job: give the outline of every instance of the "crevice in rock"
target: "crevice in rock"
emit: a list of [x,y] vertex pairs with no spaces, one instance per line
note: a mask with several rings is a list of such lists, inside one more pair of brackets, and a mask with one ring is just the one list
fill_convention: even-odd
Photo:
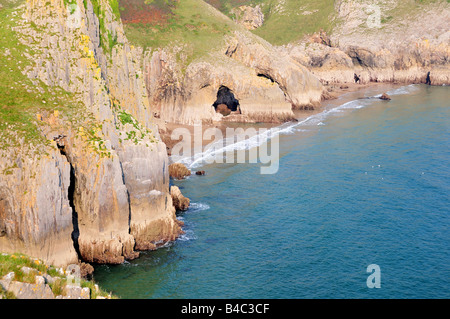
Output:
[[[128,209],[128,232],[130,235],[131,231],[131,203],[129,190],[127,188],[126,193],[127,193]],[[126,185],[125,180],[125,174],[124,174],[122,162],[119,162],[121,173],[123,185]]]
[[8,198],[11,198],[11,196],[8,196],[8,191],[6,187],[2,188],[0,188],[0,237],[3,237],[7,235],[6,217],[11,208],[9,202]]
[[270,76],[266,74],[260,73],[256,75],[259,77],[265,78],[269,80],[273,83],[276,81]]
[[74,201],[74,197],[76,186],[76,177],[74,168],[68,157],[67,152],[65,145],[65,135],[59,135],[53,138],[56,142],[59,150],[61,154],[65,157],[68,162],[70,166],[70,181],[68,189],[68,195],[69,205],[72,210],[72,220],[73,230],[71,236],[73,242],[74,248],[77,254],[79,259],[82,260],[81,254],[80,252],[78,239],[80,234],[79,230],[78,221],[78,214],[75,207]]
[[68,190],[68,194],[69,204],[72,209],[72,216],[73,230],[71,235],[73,242],[75,250],[80,260],[81,258],[82,260],[81,256],[78,239],[80,234],[78,224],[78,214],[75,208],[74,202],[74,198],[76,179],[74,169],[74,168],[71,163],[70,166],[70,182]]
[[351,58],[354,65],[359,66],[364,66],[364,64],[361,58],[357,56],[352,56]]
[[232,91],[227,87],[223,85],[219,87],[217,94],[217,98],[213,105],[214,109],[215,107],[216,112],[220,113],[225,116],[231,114],[231,112],[235,112],[241,115],[241,111],[239,101],[235,97]]
[[237,44],[233,47],[234,46],[229,46],[226,51],[225,54],[226,56],[231,57],[232,57],[237,50],[239,45]]

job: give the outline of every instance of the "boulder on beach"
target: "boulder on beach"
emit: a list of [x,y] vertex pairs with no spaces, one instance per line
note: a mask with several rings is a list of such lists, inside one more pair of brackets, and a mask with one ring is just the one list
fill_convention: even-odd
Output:
[[172,198],[173,206],[174,206],[176,210],[185,211],[187,210],[190,204],[190,199],[182,195],[181,191],[180,190],[177,186],[171,186],[170,189],[170,193]]
[[382,100],[391,100],[391,98],[388,94],[384,93],[383,93],[380,98]]
[[216,108],[216,112],[222,114],[224,116],[226,116],[232,113],[231,109],[229,109],[227,105],[223,104],[218,104]]
[[169,165],[169,174],[170,178],[177,179],[177,180],[184,179],[188,176],[192,175],[191,174],[191,172],[184,164],[180,163],[174,163]]

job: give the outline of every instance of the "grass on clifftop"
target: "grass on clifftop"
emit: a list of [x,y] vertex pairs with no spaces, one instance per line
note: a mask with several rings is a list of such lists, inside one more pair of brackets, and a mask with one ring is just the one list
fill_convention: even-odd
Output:
[[[47,265],[41,260],[18,253],[12,254],[0,253],[0,279],[12,271],[15,275],[13,280],[21,282],[34,284],[36,279],[36,275],[48,275],[55,279],[55,281],[49,285],[55,295],[64,295],[64,286],[69,282],[65,275],[61,274],[61,270],[55,267]],[[88,287],[91,292],[91,299],[95,299],[99,296],[107,298],[111,295],[102,290],[95,287],[95,282],[81,279],[79,284],[83,288]],[[15,299],[15,297],[12,293],[4,291],[0,285],[0,297],[8,299]],[[23,269],[23,267],[31,268],[32,270],[27,273]],[[110,298],[116,298],[118,297],[112,296]]]
[[[166,12],[164,17],[159,20],[155,20],[151,23],[146,23],[138,22],[136,23],[123,21],[127,37],[134,44],[144,48],[180,47],[183,51],[179,53],[185,57],[179,57],[187,64],[196,59],[221,46],[224,36],[230,33],[237,27],[232,21],[211,9],[211,7],[201,0],[184,0],[177,2],[161,0],[155,0],[151,5],[151,10],[159,9],[162,12]],[[122,16],[127,16],[127,8],[121,11]],[[141,5],[145,5],[144,0],[140,0]],[[121,5],[125,1],[120,1]]]
[[0,53],[0,149],[4,150],[10,147],[23,146],[23,144],[32,144],[36,146],[49,143],[41,134],[39,128],[40,123],[37,119],[37,115],[45,111],[54,113],[55,109],[61,114],[67,115],[73,113],[75,103],[71,103],[74,99],[72,94],[57,87],[49,87],[41,82],[37,88],[32,82],[22,71],[30,64],[35,53],[28,47],[20,43],[17,33],[12,29],[20,18],[20,14],[16,14],[14,6],[9,3],[9,6],[4,6],[0,11]]
[[255,6],[259,4],[263,4],[268,1],[266,0],[206,0],[204,1],[210,4],[222,12],[227,15],[232,16],[232,12],[231,14],[232,9],[241,6],[245,5],[250,6]]
[[228,16],[233,17],[231,13],[231,8],[247,5],[253,6],[260,5],[263,13],[265,21],[262,27],[252,31],[255,34],[263,38],[274,45],[282,45],[299,40],[308,34],[312,34],[322,29],[330,33],[333,26],[334,4],[334,0],[207,0],[207,2],[214,6]]
[[238,27],[234,22],[227,19],[210,9],[206,2],[230,18],[234,17],[231,12],[233,8],[243,5],[261,5],[265,18],[265,24],[252,32],[275,45],[281,45],[301,39],[305,34],[311,34],[320,30],[330,31],[332,27],[332,19],[334,12],[334,0],[209,0],[205,1],[197,0],[184,0],[180,1],[168,0],[155,0],[148,2],[144,0],[121,0],[119,5],[127,36],[130,41],[142,47],[158,48],[167,46],[172,43],[189,43],[191,48],[191,60],[203,55],[218,46],[225,35]]
[[282,45],[299,40],[308,34],[312,34],[322,29],[330,33],[333,27],[334,5],[334,0],[285,0],[281,1],[277,0],[266,0],[262,8],[265,18],[265,22],[263,26],[253,31],[257,35],[263,38],[274,45]]

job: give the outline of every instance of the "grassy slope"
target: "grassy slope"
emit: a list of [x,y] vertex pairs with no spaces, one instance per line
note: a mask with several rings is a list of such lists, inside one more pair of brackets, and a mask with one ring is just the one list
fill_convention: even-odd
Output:
[[235,23],[223,16],[218,15],[206,4],[200,0],[183,0],[170,7],[163,1],[159,2],[155,1],[152,5],[159,8],[162,11],[171,11],[167,19],[161,23],[125,23],[124,27],[128,38],[131,42],[144,48],[159,48],[169,46],[184,46],[182,54],[186,56],[186,64],[195,59],[206,54],[215,48],[220,46],[224,35],[229,34],[237,27]]
[[[265,17],[265,22],[263,26],[253,31],[255,34],[276,45],[283,45],[300,39],[306,34],[311,34],[322,29],[330,32],[332,25],[332,19],[334,12],[334,0],[236,0],[206,0],[211,4],[224,13],[232,17],[230,13],[232,8],[242,5],[253,5],[260,4]],[[301,14],[305,12],[312,14]]]
[[204,1],[210,4],[222,12],[232,17],[231,10],[234,8],[239,6],[246,5],[254,6],[258,4],[263,4],[268,1],[266,0],[206,0]]
[[[55,295],[64,295],[64,286],[69,282],[66,276],[60,274],[58,270],[54,267],[45,265],[42,261],[19,253],[13,254],[6,254],[2,253],[0,256],[0,278],[1,278],[11,272],[15,273],[14,280],[22,282],[34,284],[36,275],[43,275],[45,274],[57,279],[49,285]],[[83,288],[88,287],[91,292],[91,299],[94,299],[98,296],[109,297],[109,294],[101,289],[97,290],[93,281],[88,281],[81,279],[79,285]],[[7,299],[15,299],[15,296],[11,293],[5,291],[4,292],[0,286],[0,295]],[[35,272],[25,273],[22,269],[22,267],[34,268]],[[110,297],[116,299],[118,297],[112,296]]]
[[[322,29],[330,33],[338,25],[339,21],[335,18],[336,14],[333,0],[205,0],[209,3],[224,13],[232,17],[230,13],[232,8],[242,5],[253,5],[260,4],[265,17],[265,24],[252,32],[275,45],[282,45],[302,39],[306,35],[316,32]],[[442,2],[450,3],[450,0],[397,0],[395,8],[384,8],[381,5],[381,20],[382,26],[389,27],[398,22],[409,23],[413,21],[407,18],[431,3]],[[362,4],[366,0],[360,0]]]
[[[330,17],[334,12],[333,0],[284,0],[282,6],[278,5],[281,0],[185,0],[176,2],[161,0],[155,0],[150,4],[146,5],[144,0],[120,0],[119,4],[122,16],[127,18],[124,22],[127,36],[131,42],[143,47],[163,47],[173,43],[189,43],[193,50],[191,54],[193,58],[201,56],[222,42],[222,36],[237,28],[236,24],[230,20],[221,18],[214,14],[201,3],[206,2],[231,18],[233,18],[231,12],[232,8],[242,5],[253,5],[260,4],[265,15],[265,24],[260,28],[252,32],[275,45],[285,44],[300,39],[306,34],[313,33],[321,29],[330,30],[332,25]],[[141,14],[146,11],[165,12],[166,16],[161,19],[161,23],[131,23],[130,13],[131,7],[140,9]],[[313,13],[308,15],[302,15],[306,10]]]
[[[260,28],[256,29],[254,33],[262,37],[273,44],[278,45],[283,45],[301,39],[304,35],[316,32],[322,29],[330,33],[333,25],[332,20],[334,13],[334,0],[323,0],[319,1],[313,0],[285,0],[285,5],[277,8],[278,1],[266,1],[266,5],[263,8],[266,20],[265,24]],[[311,14],[303,14],[306,12]]]
[[36,88],[25,74],[20,73],[24,68],[31,63],[26,54],[33,56],[32,50],[20,43],[15,32],[12,28],[20,17],[13,14],[16,5],[23,1],[12,2],[1,0],[3,7],[0,11],[0,21],[4,21],[0,25],[0,124],[0,150],[15,146],[23,138],[25,144],[37,145],[49,142],[40,134],[39,125],[36,115],[44,111],[51,112],[57,111],[62,114],[72,117],[74,112],[73,95],[58,88],[51,88],[42,83]]

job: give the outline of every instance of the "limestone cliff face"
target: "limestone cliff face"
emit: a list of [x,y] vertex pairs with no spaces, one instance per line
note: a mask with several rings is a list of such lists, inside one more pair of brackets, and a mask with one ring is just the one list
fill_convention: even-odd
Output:
[[307,69],[287,55],[281,56],[277,50],[268,43],[243,30],[236,32],[226,40],[224,46],[205,58],[190,63],[182,73],[182,63],[176,61],[176,52],[167,48],[144,54],[144,70],[149,102],[156,110],[157,116],[169,122],[184,124],[193,124],[197,122],[212,122],[225,120],[221,114],[216,113],[212,105],[216,99],[217,92],[221,86],[225,86],[232,90],[235,96],[239,101],[243,116],[234,118],[241,122],[250,121],[283,122],[294,118],[292,109],[312,108],[320,103],[323,89],[322,85]]
[[[360,78],[362,83],[374,82],[425,83],[429,71],[431,85],[450,84],[450,33],[448,29],[448,22],[450,18],[450,4],[442,0],[413,10],[411,5],[404,8],[397,8],[398,3],[394,1],[387,1],[379,2],[375,1],[361,2],[349,0],[335,1],[337,17],[342,21],[334,28],[327,44],[312,38],[302,43],[288,45],[279,49],[306,67],[324,83],[345,83],[354,82],[355,72]],[[395,16],[397,11],[411,11],[403,17],[388,16],[388,12]],[[373,5],[377,5],[380,15],[374,17]]]
[[[100,263],[120,263],[138,256],[138,250],[155,248],[169,240],[174,240],[182,231],[176,218],[169,191],[168,160],[165,144],[159,140],[158,129],[150,110],[144,79],[139,68],[141,52],[129,45],[124,35],[120,19],[114,16],[108,1],[98,1],[99,8],[94,9],[90,1],[77,1],[68,8],[63,0],[40,1],[30,0],[20,11],[24,16],[16,30],[23,42],[36,52],[29,58],[36,61],[24,72],[39,85],[40,80],[50,87],[60,87],[74,95],[74,114],[49,115],[42,118],[42,134],[53,144],[41,148],[50,155],[38,159],[30,157],[20,166],[11,169],[12,173],[0,178],[0,250],[12,252],[21,251],[58,265],[66,265],[77,260]],[[101,12],[100,19],[94,12]],[[1,159],[0,164],[8,163]]]
[[0,170],[3,174],[0,179],[0,250],[14,252],[18,251],[38,257],[57,265],[64,265],[77,262],[77,257],[71,237],[73,229],[72,220],[72,211],[69,201],[67,190],[70,184],[70,165],[55,147],[47,149],[48,154],[42,157],[19,156],[13,156],[14,153],[1,152]]
[[278,85],[285,95],[288,102],[296,109],[300,109],[307,108],[312,105],[320,103],[323,89],[321,83],[305,68],[301,65],[297,63],[288,55],[282,54],[268,43],[263,41],[259,43],[251,40],[251,38],[242,33],[236,33],[236,35],[227,49],[226,55],[256,70],[258,74],[270,79]]
[[178,66],[171,56],[163,50],[154,52],[145,67],[146,76],[151,104],[155,106],[158,117],[170,122],[185,124],[193,124],[197,122],[210,122],[224,120],[223,116],[215,111],[212,105],[216,99],[217,91],[222,85],[231,89],[239,101],[242,114],[240,120],[245,121],[261,120],[270,121],[279,121],[285,119],[291,119],[293,115],[291,105],[286,99],[284,93],[277,84],[264,77],[259,76],[255,70],[225,56],[215,55],[215,62],[205,61],[190,63],[184,75],[180,75]]

